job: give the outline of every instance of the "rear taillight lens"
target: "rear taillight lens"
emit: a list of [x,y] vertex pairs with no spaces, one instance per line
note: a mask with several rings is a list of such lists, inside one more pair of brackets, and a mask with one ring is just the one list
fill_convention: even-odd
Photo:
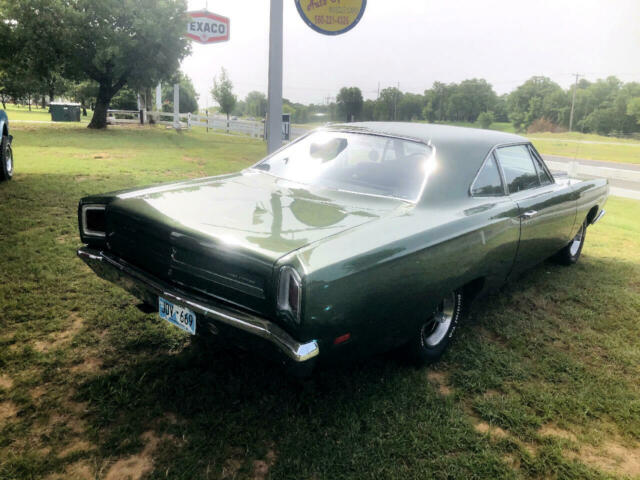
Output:
[[286,266],[281,268],[278,289],[278,309],[282,312],[291,317],[296,323],[300,323],[301,308],[302,286],[300,277],[294,268]]
[[82,206],[82,218],[81,218],[83,234],[86,236],[97,237],[105,237],[106,225],[105,206],[103,205],[88,204]]

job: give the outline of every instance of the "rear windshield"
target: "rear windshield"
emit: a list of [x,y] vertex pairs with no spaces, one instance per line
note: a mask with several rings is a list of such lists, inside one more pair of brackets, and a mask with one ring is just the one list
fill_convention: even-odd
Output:
[[297,182],[331,189],[394,197],[405,200],[416,201],[420,195],[425,179],[428,161],[432,152],[431,147],[419,142],[377,135],[331,131],[322,131],[313,133],[275,154],[267,158],[254,167],[278,177]]

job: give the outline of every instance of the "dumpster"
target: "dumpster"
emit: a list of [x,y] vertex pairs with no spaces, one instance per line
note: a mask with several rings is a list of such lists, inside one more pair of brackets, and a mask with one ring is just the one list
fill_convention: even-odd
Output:
[[72,103],[52,102],[50,105],[49,110],[51,114],[51,119],[55,122],[79,122],[81,114],[81,105],[78,103]]

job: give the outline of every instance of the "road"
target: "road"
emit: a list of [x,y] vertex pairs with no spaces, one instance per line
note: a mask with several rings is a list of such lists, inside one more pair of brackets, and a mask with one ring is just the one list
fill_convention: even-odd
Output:
[[[612,195],[640,200],[640,182],[635,180],[630,180],[624,179],[625,175],[637,179],[640,174],[640,164],[632,164],[581,159],[549,155],[543,155],[544,161],[560,164],[569,164],[573,162],[591,167],[603,168],[601,176],[608,177]],[[577,174],[578,178],[595,178],[599,175]],[[610,177],[607,169],[611,169],[615,170],[615,178]]]

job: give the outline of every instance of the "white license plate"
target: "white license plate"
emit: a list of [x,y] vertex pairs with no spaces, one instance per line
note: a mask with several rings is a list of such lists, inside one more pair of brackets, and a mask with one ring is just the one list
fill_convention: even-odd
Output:
[[161,319],[163,319],[195,336],[196,328],[196,315],[192,310],[175,304],[161,297],[158,297],[159,305],[159,315]]

